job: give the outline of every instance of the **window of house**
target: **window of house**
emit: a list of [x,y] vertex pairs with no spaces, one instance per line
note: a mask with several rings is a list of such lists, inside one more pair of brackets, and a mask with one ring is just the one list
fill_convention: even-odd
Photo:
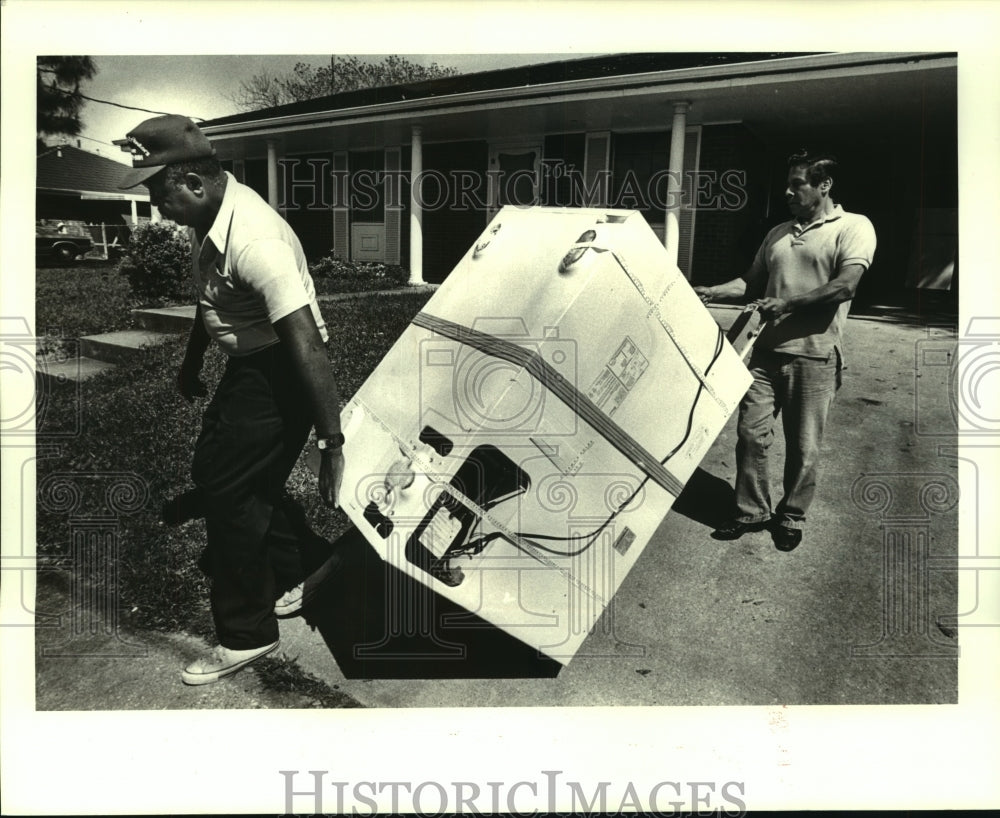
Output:
[[536,150],[503,150],[497,153],[497,207],[508,205],[527,207],[537,202],[537,177],[539,154]]
[[573,179],[582,176],[585,163],[585,134],[580,133],[546,136],[544,148],[544,160],[547,166],[542,178],[542,203],[548,206],[582,206],[579,185],[574,185]]
[[649,224],[663,223],[665,217],[663,204],[666,200],[666,179],[663,173],[669,166],[670,132],[616,134],[614,140],[613,172],[611,206],[618,208],[639,210]]
[[266,200],[268,199],[268,180],[267,159],[247,159],[244,164],[244,169],[245,179],[244,183]]

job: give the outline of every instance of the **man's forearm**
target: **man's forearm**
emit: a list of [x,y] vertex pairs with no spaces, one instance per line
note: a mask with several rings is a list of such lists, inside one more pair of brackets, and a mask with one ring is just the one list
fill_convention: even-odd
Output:
[[802,294],[786,299],[783,312],[793,312],[824,305],[835,305],[852,299],[856,292],[858,284],[865,270],[862,265],[852,264],[840,270],[836,278],[821,286]]
[[195,319],[189,334],[186,350],[177,375],[177,387],[181,396],[190,403],[197,397],[203,397],[207,394],[207,390],[200,378],[200,374],[203,364],[204,355],[210,340],[209,336],[202,319],[200,304],[196,309]]
[[321,345],[319,348],[310,348],[309,354],[299,365],[303,382],[313,408],[314,424],[318,437],[329,437],[341,431],[340,418],[339,393],[324,349]]
[[204,324],[200,305],[199,303],[196,307],[195,319],[189,334],[185,354],[185,358],[191,361],[202,360],[210,342],[210,338]]
[[314,321],[310,308],[306,306],[274,323],[274,329],[282,344],[287,350],[313,409],[314,423],[318,437],[327,437],[340,432],[340,417],[339,394],[322,339]]
[[[329,437],[340,432],[340,415],[338,391],[323,342],[309,306],[307,305],[275,322],[273,326],[282,345],[287,351],[313,410],[314,423],[318,437]],[[319,473],[319,493],[324,503],[336,509],[344,473],[345,461],[342,449],[323,449]]]
[[807,292],[787,299],[789,311],[795,311],[816,306],[834,304],[838,304],[851,299],[854,295],[854,288],[847,283],[838,279]]
[[730,281],[720,284],[697,288],[699,292],[705,295],[712,300],[718,299],[741,298],[746,294],[747,286],[746,280],[742,278],[737,278]]
[[858,283],[865,268],[860,265],[851,265],[841,271],[835,279],[808,292],[787,298],[767,297],[754,302],[766,318],[777,318],[789,313],[805,310],[822,305],[834,305],[853,299]]

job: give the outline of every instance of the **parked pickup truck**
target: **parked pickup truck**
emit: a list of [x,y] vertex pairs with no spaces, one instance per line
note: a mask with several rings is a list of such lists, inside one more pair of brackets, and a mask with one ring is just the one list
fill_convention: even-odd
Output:
[[68,264],[93,249],[93,242],[87,228],[82,224],[68,221],[44,220],[36,223],[35,242],[36,260],[53,262],[60,264]]

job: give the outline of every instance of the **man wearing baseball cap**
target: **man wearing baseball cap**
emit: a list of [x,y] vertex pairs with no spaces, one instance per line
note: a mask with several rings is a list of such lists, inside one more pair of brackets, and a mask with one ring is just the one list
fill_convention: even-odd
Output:
[[210,600],[219,646],[209,655],[190,664],[181,675],[186,684],[206,684],[234,672],[278,647],[278,615],[294,613],[302,606],[303,592],[299,546],[304,536],[301,513],[284,492],[285,483],[314,425],[321,454],[319,492],[325,504],[336,508],[344,467],[337,387],[324,346],[327,334],[301,244],[289,225],[261,197],[222,168],[208,139],[189,118],[171,115],[147,119],[116,143],[133,155],[133,167],[121,187],[145,185],[162,216],[190,229],[193,279],[197,298],[196,317],[178,377],[178,391],[189,402],[208,393],[200,378],[205,350],[213,339],[228,356],[226,369],[205,411],[193,458],[192,475],[196,488],[187,498],[194,509],[183,516],[205,516],[208,546],[200,563],[212,579]]

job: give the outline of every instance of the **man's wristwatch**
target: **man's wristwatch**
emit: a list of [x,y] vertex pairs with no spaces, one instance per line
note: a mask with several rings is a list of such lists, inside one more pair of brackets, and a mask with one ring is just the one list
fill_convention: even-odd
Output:
[[317,437],[317,447],[320,451],[335,450],[339,450],[344,445],[345,441],[344,435],[339,432],[335,434],[327,437]]

